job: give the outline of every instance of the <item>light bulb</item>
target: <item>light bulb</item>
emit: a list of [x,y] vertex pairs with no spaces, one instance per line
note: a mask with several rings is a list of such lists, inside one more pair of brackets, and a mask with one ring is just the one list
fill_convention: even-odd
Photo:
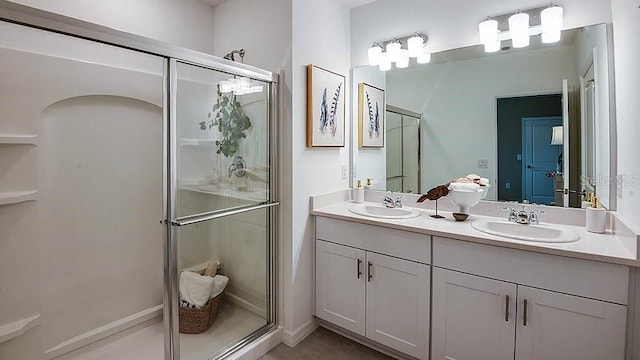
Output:
[[486,44],[493,43],[497,41],[498,27],[498,22],[492,19],[488,19],[480,23],[478,27],[479,29],[480,41],[482,44]]
[[529,36],[529,15],[525,13],[518,13],[509,17],[508,22],[512,40],[512,46],[515,48],[522,48],[528,46],[530,41]]
[[383,49],[382,48],[378,43],[375,43],[367,50],[369,63],[370,66],[374,66],[379,65],[379,64]]

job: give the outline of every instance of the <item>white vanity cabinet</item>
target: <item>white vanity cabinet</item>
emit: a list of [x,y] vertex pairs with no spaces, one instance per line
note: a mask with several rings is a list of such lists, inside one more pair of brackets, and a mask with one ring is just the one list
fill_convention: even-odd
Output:
[[433,253],[432,360],[501,360],[511,359],[520,360],[549,359],[624,360],[628,269],[622,266],[519,251],[434,237]]
[[316,222],[316,316],[331,323],[376,342],[419,359],[429,359],[430,267],[430,237],[422,235],[319,217]]

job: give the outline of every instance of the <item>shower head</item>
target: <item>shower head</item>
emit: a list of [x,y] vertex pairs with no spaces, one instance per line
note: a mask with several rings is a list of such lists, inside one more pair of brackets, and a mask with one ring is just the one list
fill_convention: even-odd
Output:
[[245,51],[244,49],[240,49],[238,50],[234,50],[228,53],[224,56],[224,59],[235,61],[235,54],[239,55],[240,59],[241,64],[242,63],[244,62],[243,59],[245,55]]

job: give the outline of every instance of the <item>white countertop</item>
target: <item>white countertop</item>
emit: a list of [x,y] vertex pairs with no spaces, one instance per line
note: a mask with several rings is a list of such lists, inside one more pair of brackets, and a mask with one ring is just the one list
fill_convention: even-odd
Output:
[[409,219],[381,219],[358,215],[348,211],[353,204],[350,200],[311,209],[312,215],[349,221],[435,236],[453,238],[460,240],[496,246],[597,261],[640,267],[637,254],[637,247],[628,245],[638,240],[629,237],[633,235],[616,234],[609,232],[602,234],[589,233],[583,226],[564,225],[554,224],[554,227],[563,228],[575,231],[581,237],[578,241],[570,243],[548,243],[524,241],[486,234],[472,228],[471,223],[479,219],[505,219],[478,215],[471,214],[467,221],[459,222],[455,221],[450,212],[439,211],[446,218],[436,219],[429,217],[434,211],[411,207],[422,214],[418,217]]

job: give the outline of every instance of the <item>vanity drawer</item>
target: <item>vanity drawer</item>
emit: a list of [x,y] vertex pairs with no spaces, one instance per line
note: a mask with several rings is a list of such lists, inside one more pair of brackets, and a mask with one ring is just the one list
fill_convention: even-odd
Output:
[[628,301],[628,289],[629,269],[625,266],[544,254],[498,247],[433,236],[433,265],[439,267],[524,285],[600,300],[626,305]]
[[316,216],[316,238],[322,240],[336,243],[383,254],[427,264],[431,264],[431,236],[381,227],[334,219]]

